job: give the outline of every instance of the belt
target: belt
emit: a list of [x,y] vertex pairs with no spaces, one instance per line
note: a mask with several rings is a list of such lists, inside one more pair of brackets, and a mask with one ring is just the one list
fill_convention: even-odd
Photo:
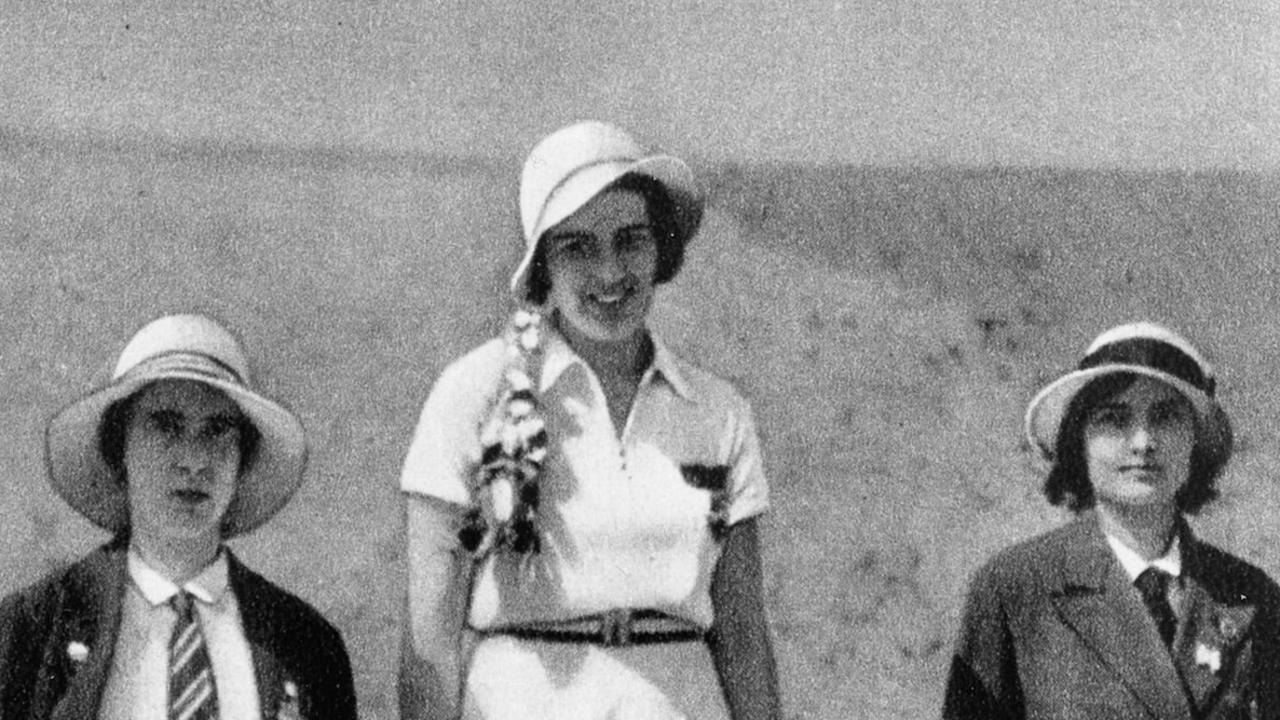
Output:
[[705,630],[692,623],[655,610],[643,609],[618,609],[595,615],[560,621],[535,621],[492,629],[487,632],[521,638],[554,642],[587,643],[610,647],[664,643],[700,641],[705,638]]

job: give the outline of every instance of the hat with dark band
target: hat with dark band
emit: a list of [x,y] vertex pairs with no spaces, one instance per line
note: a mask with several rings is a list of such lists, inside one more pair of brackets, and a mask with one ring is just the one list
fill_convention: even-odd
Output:
[[1197,445],[1215,472],[1225,465],[1232,451],[1233,435],[1229,419],[1216,399],[1216,380],[1212,366],[1184,337],[1161,325],[1144,321],[1114,327],[1098,336],[1086,351],[1076,370],[1052,382],[1038,393],[1028,406],[1025,418],[1025,433],[1030,444],[1045,461],[1053,462],[1061,424],[1073,398],[1089,383],[1106,375],[1131,374],[1152,378],[1172,387],[1188,400],[1196,415]]
[[129,397],[154,382],[171,379],[196,381],[220,390],[236,404],[261,435],[256,453],[238,477],[236,490],[222,523],[226,537],[242,534],[261,525],[285,505],[302,482],[308,451],[303,427],[297,416],[282,406],[252,390],[247,358],[237,338],[215,321],[200,315],[169,315],[153,321],[138,331],[124,348],[109,380],[56,414],[49,423],[46,434],[46,457],[49,479],[54,489],[70,506],[97,525],[116,533],[129,525],[127,488],[122,487],[100,451],[99,434],[104,413],[112,404]]

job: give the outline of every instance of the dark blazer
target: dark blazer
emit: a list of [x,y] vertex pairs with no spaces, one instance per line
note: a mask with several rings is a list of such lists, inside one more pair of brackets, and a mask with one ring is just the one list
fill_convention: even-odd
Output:
[[[125,543],[114,540],[66,569],[49,574],[39,582],[0,601],[0,717],[4,720],[79,720],[96,717],[111,664],[120,625],[123,594],[127,582]],[[340,633],[306,603],[246,568],[228,551],[230,585],[237,598],[253,660],[264,720],[300,714],[307,719],[349,720],[356,717],[356,703],[348,657]],[[297,687],[297,702],[291,704],[286,697],[285,682]]]
[[972,583],[944,700],[943,718],[1041,718],[1194,720],[1280,717],[1280,589],[1262,571],[1229,554],[1194,539],[1185,524],[1181,530],[1184,600],[1172,652],[1166,649],[1140,595],[1109,547],[1093,513],[1085,512],[1065,526],[1002,551],[976,574]]

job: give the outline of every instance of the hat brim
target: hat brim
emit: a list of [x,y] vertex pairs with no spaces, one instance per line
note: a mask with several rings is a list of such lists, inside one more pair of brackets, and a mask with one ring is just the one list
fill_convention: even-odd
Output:
[[196,381],[220,390],[237,405],[261,435],[254,459],[240,474],[235,492],[223,520],[224,538],[244,534],[263,524],[284,506],[302,483],[309,450],[300,420],[286,408],[240,385],[193,372],[168,369],[158,372],[143,371],[130,374],[74,402],[51,418],[46,434],[46,462],[51,486],[71,507],[97,525],[115,534],[129,526],[128,490],[120,486],[102,456],[99,446],[99,429],[104,412],[117,401],[130,397],[152,382],[171,379]]
[[1188,400],[1196,415],[1197,445],[1215,471],[1225,465],[1232,452],[1233,434],[1230,422],[1225,412],[1216,400],[1189,383],[1172,375],[1142,365],[1109,364],[1072,372],[1051,383],[1038,393],[1028,406],[1024,422],[1027,440],[1042,461],[1053,463],[1060,428],[1072,400],[1089,383],[1106,375],[1131,374],[1151,378],[1172,387]]
[[528,275],[543,234],[573,214],[620,179],[628,175],[643,175],[654,179],[663,185],[671,199],[675,210],[675,221],[679,242],[686,244],[691,240],[701,223],[704,203],[702,193],[690,168],[683,161],[669,155],[656,155],[633,161],[610,161],[597,164],[574,173],[552,192],[537,221],[527,233],[525,254],[512,276],[510,288],[519,297],[524,298]]

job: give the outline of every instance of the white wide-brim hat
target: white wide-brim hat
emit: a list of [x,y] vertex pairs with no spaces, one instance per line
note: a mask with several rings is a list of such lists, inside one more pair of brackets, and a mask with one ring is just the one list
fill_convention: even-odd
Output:
[[1060,429],[1066,413],[1076,395],[1091,382],[1104,376],[1123,373],[1148,377],[1167,384],[1188,400],[1196,415],[1197,444],[1215,474],[1227,462],[1232,451],[1233,434],[1229,419],[1216,399],[1216,380],[1212,366],[1184,337],[1161,325],[1144,321],[1114,327],[1099,335],[1088,348],[1077,369],[1052,382],[1039,392],[1027,407],[1024,430],[1031,446],[1045,462],[1053,462]]
[[546,231],[570,216],[625,175],[645,175],[663,184],[672,200],[679,243],[687,243],[697,230],[703,214],[704,196],[691,170],[683,161],[672,156],[647,152],[630,134],[613,125],[598,121],[582,121],[561,129],[544,138],[530,152],[522,172],[519,196],[521,217],[525,242],[525,253],[511,280],[511,290],[520,298],[526,297],[526,282],[539,240]]
[[238,339],[212,319],[198,315],[171,315],[156,319],[139,330],[125,346],[109,380],[56,414],[48,424],[46,436],[46,460],[51,486],[70,506],[96,524],[116,534],[129,525],[127,489],[119,483],[100,452],[99,435],[104,412],[115,402],[128,398],[151,383],[162,380],[192,380],[220,390],[237,405],[261,435],[255,455],[238,477],[235,493],[223,519],[225,538],[249,532],[267,521],[287,503],[302,482],[308,451],[303,425],[292,412],[252,390],[247,359]]

